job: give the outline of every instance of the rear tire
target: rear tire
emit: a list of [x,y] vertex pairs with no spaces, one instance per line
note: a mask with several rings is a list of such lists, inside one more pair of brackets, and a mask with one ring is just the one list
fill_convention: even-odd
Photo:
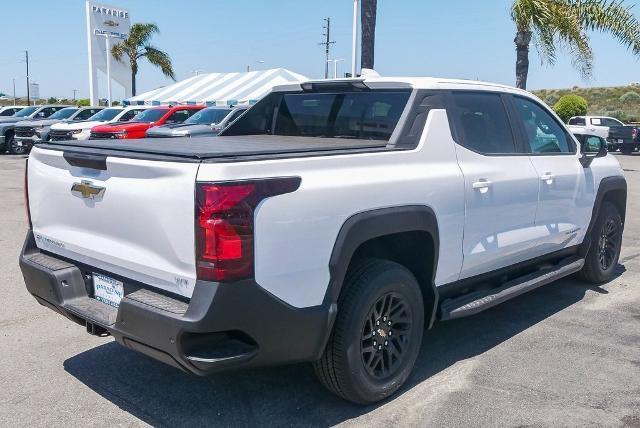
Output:
[[373,403],[384,399],[396,392],[404,383],[412,370],[419,352],[424,328],[424,314],[423,299],[419,284],[411,272],[400,264],[384,260],[368,259],[359,262],[349,270],[338,304],[338,314],[327,346],[320,360],[314,363],[315,372],[321,383],[333,393],[349,401],[361,404]]
[[623,228],[623,224],[621,216],[617,208],[611,202],[604,201],[599,211],[598,217],[591,232],[591,246],[585,258],[585,264],[579,275],[584,279],[590,283],[599,284],[605,282],[613,278],[614,272],[619,259],[621,247]]
[[630,155],[635,151],[635,147],[626,145],[622,145],[621,147],[620,145],[620,152],[625,155]]

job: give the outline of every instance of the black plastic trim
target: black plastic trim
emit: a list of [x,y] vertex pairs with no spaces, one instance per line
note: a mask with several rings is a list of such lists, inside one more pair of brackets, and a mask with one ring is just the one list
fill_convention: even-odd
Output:
[[82,309],[89,303],[98,303],[89,296],[82,269],[71,263],[66,267],[54,270],[33,262],[32,258],[42,253],[36,245],[33,233],[29,230],[20,258],[20,265],[27,289],[40,303],[82,325],[88,325],[91,331],[109,332],[121,344],[186,371],[199,375],[204,375],[226,369],[274,365],[316,360],[320,358],[336,314],[336,305],[331,303],[305,308],[294,308],[261,288],[253,279],[227,283],[197,281],[186,311],[182,314],[169,311],[161,305],[157,306],[128,297],[127,279],[123,278],[125,285],[125,296],[120,303],[114,323],[107,323]]
[[[434,297],[434,303],[428,323],[428,327],[432,326],[437,314],[438,300],[438,290],[434,282],[438,262],[439,248],[439,232],[437,220],[435,213],[430,207],[418,205],[408,205],[373,210],[361,212],[350,217],[345,221],[338,235],[329,261],[330,281],[324,300],[323,305],[328,305],[337,303],[349,265],[355,252],[359,246],[369,240],[387,235],[405,232],[420,231],[427,232],[432,238],[434,248],[430,284]],[[427,307],[424,313],[428,313]]]
[[92,154],[82,153],[70,151],[63,151],[63,157],[69,164],[73,166],[93,169],[98,170],[107,170],[106,159],[106,155],[96,154]]
[[591,233],[597,220],[602,203],[609,192],[623,190],[625,195],[625,204],[624,208],[620,214],[624,223],[626,216],[627,183],[624,176],[614,176],[603,178],[600,183],[598,189],[592,211],[591,219],[584,239],[580,249],[580,254],[585,257],[591,245]]

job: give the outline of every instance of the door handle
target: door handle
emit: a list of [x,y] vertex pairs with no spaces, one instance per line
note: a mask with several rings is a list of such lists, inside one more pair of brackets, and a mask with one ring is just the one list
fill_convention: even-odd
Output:
[[552,184],[554,179],[554,175],[551,173],[548,172],[541,175],[540,179],[547,184]]
[[484,193],[488,191],[492,184],[492,182],[486,179],[482,178],[472,183],[472,187],[473,189],[478,190],[482,193]]

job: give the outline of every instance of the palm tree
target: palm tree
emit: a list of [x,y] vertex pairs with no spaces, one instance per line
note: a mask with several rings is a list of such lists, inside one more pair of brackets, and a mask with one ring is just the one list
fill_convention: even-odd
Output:
[[175,81],[175,76],[170,57],[166,52],[160,50],[149,43],[151,38],[154,34],[159,33],[159,29],[157,25],[153,23],[136,23],[131,26],[129,36],[121,42],[113,46],[111,52],[115,59],[122,62],[125,55],[128,57],[131,68],[132,90],[132,95],[136,95],[136,77],[138,70],[138,60],[145,57],[150,63],[160,68],[163,74]]
[[517,31],[514,41],[517,53],[516,66],[516,86],[526,90],[529,62],[529,46],[533,42],[543,63],[554,65],[558,46],[568,48],[574,66],[584,79],[591,78],[593,63],[593,55],[589,43],[587,31],[594,31],[608,32],[635,54],[640,54],[640,24],[631,11],[631,7],[623,5],[623,0],[515,0],[511,9],[511,16],[516,26]]
[[362,34],[361,47],[361,68],[374,69],[374,64],[375,37],[377,6],[377,0],[361,0],[361,30]]

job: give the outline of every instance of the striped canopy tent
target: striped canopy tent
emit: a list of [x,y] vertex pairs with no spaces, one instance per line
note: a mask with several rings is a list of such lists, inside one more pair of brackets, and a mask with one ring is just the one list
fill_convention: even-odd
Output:
[[160,88],[135,96],[124,101],[124,104],[133,105],[155,105],[170,104],[174,105],[187,104],[200,104],[224,106],[246,104],[252,104],[268,93],[274,86],[284,84],[308,80],[305,76],[295,73],[283,68],[277,68],[268,70],[244,72],[200,74],[168,86]]

